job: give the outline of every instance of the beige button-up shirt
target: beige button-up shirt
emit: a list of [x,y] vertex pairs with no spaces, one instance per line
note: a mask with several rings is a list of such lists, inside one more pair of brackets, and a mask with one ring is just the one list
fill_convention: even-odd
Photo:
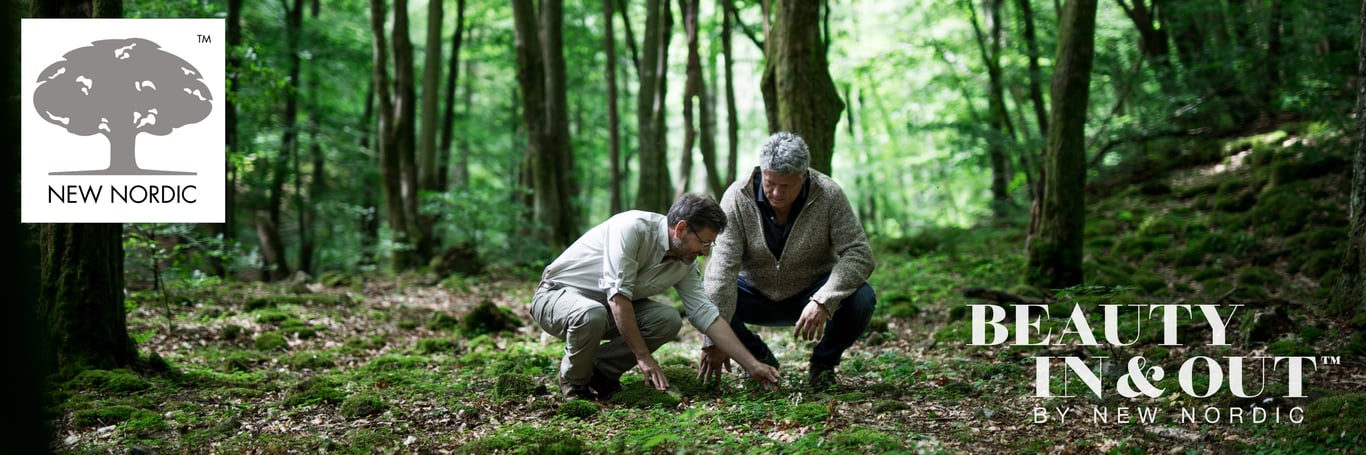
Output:
[[608,297],[619,294],[633,301],[645,299],[663,292],[672,286],[682,301],[688,320],[698,331],[703,332],[719,317],[719,309],[706,297],[701,284],[701,276],[696,263],[686,263],[676,258],[665,258],[669,245],[669,223],[664,215],[642,211],[628,211],[616,215],[588,231],[569,247],[544,270],[542,278],[559,286],[570,287],[584,295],[607,303]]

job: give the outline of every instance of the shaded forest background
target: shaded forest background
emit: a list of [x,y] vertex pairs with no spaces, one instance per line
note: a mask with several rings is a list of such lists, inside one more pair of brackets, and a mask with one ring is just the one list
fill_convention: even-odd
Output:
[[[841,182],[882,257],[940,254],[946,231],[1018,232],[1024,240],[999,254],[1027,256],[1001,287],[1028,283],[1043,298],[1080,284],[1135,285],[1160,297],[1181,298],[1182,286],[1148,286],[1116,277],[1141,275],[1094,267],[1098,257],[1184,245],[1187,252],[1137,265],[1169,275],[1183,270],[1251,260],[1284,265],[1287,256],[1305,253],[1284,285],[1332,318],[1366,327],[1362,207],[1366,205],[1360,94],[1363,3],[1340,0],[1132,0],[720,1],[610,0],[588,2],[463,0],[87,1],[11,2],[4,11],[7,27],[22,17],[222,17],[228,22],[227,161],[230,200],[225,224],[6,225],[20,241],[6,246],[21,302],[36,302],[37,325],[12,318],[17,345],[43,339],[53,351],[24,351],[19,362],[69,378],[86,368],[110,368],[143,362],[125,324],[128,307],[157,301],[170,312],[176,297],[233,283],[266,282],[297,290],[307,282],[357,276],[433,285],[456,276],[533,276],[586,228],[622,209],[665,211],[674,196],[687,190],[715,194],[756,165],[756,146],[774,130],[797,131],[812,145],[813,165]],[[1212,217],[1192,231],[1171,228],[1160,202],[1141,207],[1102,206],[1109,218],[1096,218],[1089,204],[1120,196],[1203,197],[1157,181],[1193,168],[1233,173],[1244,166],[1265,166],[1263,182],[1212,187],[1203,208],[1247,217]],[[1308,207],[1271,191],[1297,180],[1354,173],[1320,195],[1337,205]],[[1287,237],[1320,225],[1311,249],[1254,253],[1263,225]],[[30,78],[15,68],[4,72],[7,91]],[[1181,239],[1195,231],[1230,233],[1215,240]],[[16,178],[18,153],[10,153],[7,179]],[[1112,240],[1118,225],[1135,225],[1134,233]],[[5,59],[18,62],[17,46],[5,45]],[[98,277],[80,286],[59,276]],[[17,213],[16,199],[6,198],[5,213]],[[6,28],[7,42],[17,43],[17,27]],[[140,291],[159,298],[124,299]]]

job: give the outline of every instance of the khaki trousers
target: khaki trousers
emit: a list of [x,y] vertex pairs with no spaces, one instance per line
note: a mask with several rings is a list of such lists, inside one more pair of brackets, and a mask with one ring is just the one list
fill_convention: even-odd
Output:
[[[617,379],[638,363],[622,337],[606,302],[588,298],[571,288],[542,286],[535,292],[530,313],[541,329],[551,335],[566,341],[565,353],[560,366],[561,381],[577,385],[588,385],[595,369],[611,379]],[[647,299],[632,301],[640,333],[651,353],[667,342],[675,339],[682,326],[681,316],[678,310],[672,306]]]

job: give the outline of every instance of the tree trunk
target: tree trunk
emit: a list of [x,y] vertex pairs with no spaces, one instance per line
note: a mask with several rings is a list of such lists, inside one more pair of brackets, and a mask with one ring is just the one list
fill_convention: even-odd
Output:
[[733,24],[732,20],[734,12],[733,0],[717,0],[721,5],[722,13],[722,30],[721,35],[726,97],[727,129],[728,146],[726,183],[734,182],[737,178],[738,170],[738,133],[739,127],[734,82],[733,59]]
[[667,154],[666,133],[664,128],[668,43],[670,38],[671,20],[669,0],[647,0],[647,12],[643,54],[639,70],[639,91],[637,95],[639,180],[635,209],[664,213],[671,206],[670,177],[666,158]]
[[1045,183],[1038,238],[1030,243],[1027,256],[1027,282],[1034,285],[1058,288],[1081,284],[1084,280],[1082,265],[1085,216],[1084,186],[1085,182],[1085,128],[1090,76],[1094,54],[1096,0],[1068,0],[1061,18],[1058,49],[1051,92],[1053,107],[1049,133]]
[[1012,127],[1009,121],[1004,94],[1004,77],[1000,68],[1001,41],[1003,33],[1001,19],[1002,0],[986,0],[988,34],[984,37],[978,24],[976,10],[971,0],[963,0],[969,11],[978,46],[988,73],[989,124],[991,132],[987,140],[989,161],[992,174],[991,183],[992,200],[990,204],[994,221],[1001,222],[1007,217],[1008,209],[1013,205],[1008,188],[1013,172],[1010,168],[1006,149],[1007,143],[1013,139]]
[[439,164],[440,169],[452,168],[450,172],[440,172],[437,177],[437,188],[442,191],[458,188],[463,189],[468,183],[468,156],[463,156],[456,160],[453,167],[451,161],[452,147],[455,133],[454,129],[455,105],[462,43],[464,31],[465,12],[466,0],[458,0],[457,5],[456,26],[452,38],[452,50],[449,62],[446,84],[446,89]]
[[[1329,308],[1335,313],[1346,315],[1352,321],[1366,310],[1366,84],[1357,83],[1357,101],[1355,109],[1355,143],[1349,211],[1350,217],[1350,230],[1345,254],[1341,262],[1341,273],[1339,281],[1330,299]],[[1366,1],[1362,1],[1360,18],[1357,81],[1366,80]]]
[[[211,234],[222,239],[220,252],[226,251],[236,238],[236,222],[237,200],[236,195],[237,171],[233,158],[240,153],[237,128],[237,109],[234,94],[238,87],[237,77],[241,67],[241,62],[234,49],[242,43],[241,32],[241,20],[242,0],[228,0],[228,11],[226,28],[228,53],[226,68],[228,82],[227,93],[224,98],[225,133],[225,216],[224,223],[211,225]],[[220,257],[215,256],[210,261],[210,267],[214,276],[227,277],[227,270]]]
[[[378,125],[376,133],[381,165],[380,179],[383,187],[386,217],[390,227],[391,241],[396,245],[411,244],[407,234],[409,221],[404,208],[405,187],[403,177],[403,169],[396,115],[388,70],[388,47],[385,31],[385,0],[371,0],[371,26],[374,37],[374,56],[373,73],[375,96],[378,101]],[[404,270],[417,263],[413,248],[399,248],[393,249],[391,263],[394,270]]]
[[1043,74],[1039,61],[1040,52],[1035,30],[1035,21],[1031,6],[1031,0],[1018,0],[1023,28],[1024,37],[1028,51],[1029,83],[1030,97],[1040,137],[1048,135],[1048,107],[1044,100],[1041,88],[1042,84]]
[[421,108],[421,128],[419,132],[418,164],[420,189],[428,191],[440,191],[438,175],[444,174],[444,168],[439,168],[437,158],[438,104],[440,89],[442,41],[443,0],[429,0],[428,5],[427,30]]
[[271,245],[275,253],[274,258],[266,257],[267,274],[263,277],[268,281],[277,281],[289,276],[290,269],[284,250],[284,242],[280,229],[283,223],[283,214],[285,202],[285,187],[290,171],[290,165],[297,147],[298,136],[297,123],[299,82],[301,69],[300,48],[300,36],[302,32],[303,0],[293,0],[292,5],[286,5],[285,20],[287,76],[288,80],[284,93],[284,106],[282,131],[280,147],[271,174],[271,183],[267,210],[269,223],[257,223],[258,236],[262,245]]
[[[382,180],[374,169],[367,166],[368,170],[362,172],[363,184],[361,205],[363,209],[359,222],[361,251],[357,263],[364,266],[377,265],[377,254],[379,230],[380,226],[379,199],[375,189],[382,186]],[[360,150],[372,156],[378,156],[377,149],[378,147],[374,125],[376,90],[373,76],[367,85],[363,115],[360,126],[361,135],[360,142]]]
[[392,45],[393,46],[395,71],[394,84],[395,91],[394,118],[395,149],[399,156],[402,202],[407,242],[414,249],[411,255],[405,255],[406,262],[402,264],[402,269],[409,269],[426,264],[431,257],[433,249],[432,223],[425,221],[419,212],[420,198],[419,168],[416,157],[416,107],[417,103],[414,68],[414,51],[410,37],[407,0],[394,0],[395,8]]
[[706,72],[702,89],[700,120],[700,137],[698,143],[707,175],[706,180],[710,192],[716,199],[720,200],[728,182],[723,182],[724,176],[719,166],[716,139],[717,122],[716,115],[718,69],[716,63],[718,51],[715,45],[708,45],[710,50],[704,65]]
[[613,9],[614,0],[603,0],[604,37],[605,55],[605,72],[604,76],[606,80],[608,103],[609,156],[610,162],[609,172],[610,198],[609,211],[613,214],[623,211],[621,167],[621,156],[619,126],[620,120],[619,115],[616,76],[616,58]]
[[573,198],[578,192],[572,144],[570,139],[566,79],[566,65],[563,52],[563,0],[541,0],[540,20],[541,50],[545,67],[545,90],[547,129],[546,144],[541,159],[546,160],[555,168],[552,174],[554,188],[547,201],[557,207],[553,212],[554,218],[542,218],[552,227],[551,238],[553,246],[566,247],[578,238],[578,210]]
[[[683,19],[687,43],[686,76],[683,96],[684,140],[681,156],[682,164],[680,168],[680,184],[675,192],[675,198],[687,192],[691,184],[693,151],[698,142],[699,118],[699,111],[705,108],[704,93],[705,89],[701,66],[697,31],[698,19],[698,0],[679,0],[680,8]],[[707,162],[704,153],[704,166],[709,172],[708,180],[714,178],[713,164]]]
[[761,85],[770,132],[786,131],[799,135],[809,145],[812,168],[830,175],[836,127],[844,107],[829,72],[824,43],[818,33],[811,32],[820,28],[820,2],[797,0],[775,0],[773,7],[774,20],[765,41],[768,51]]
[[1132,4],[1126,4],[1124,0],[1115,0],[1130,19],[1139,35],[1138,47],[1141,54],[1152,66],[1156,72],[1159,84],[1165,94],[1173,96],[1176,92],[1176,86],[1173,79],[1174,75],[1174,70],[1170,57],[1169,38],[1166,27],[1161,27],[1156,12],[1163,0],[1132,0]]
[[516,43],[518,80],[521,91],[522,121],[526,129],[527,144],[524,162],[530,176],[533,201],[533,217],[551,230],[537,233],[537,237],[548,242],[552,241],[555,220],[559,219],[558,211],[565,208],[556,204],[559,197],[554,173],[561,171],[553,160],[554,152],[546,149],[549,136],[546,100],[546,73],[541,38],[538,32],[538,15],[532,0],[513,0],[513,9],[516,31]]
[[124,288],[122,236],[122,224],[44,224],[40,231],[42,291],[38,313],[50,335],[52,344],[56,349],[58,370],[91,368],[110,369],[132,365],[137,359],[136,349],[126,329],[126,311],[124,305]]
[[[327,191],[326,182],[326,164],[321,142],[321,113],[320,103],[315,103],[309,112],[308,129],[310,137],[309,145],[310,175],[307,192],[300,191],[296,184],[296,195],[300,198],[307,193],[308,203],[299,203],[299,230],[300,236],[299,269],[316,276],[317,235],[313,223],[317,209]],[[313,66],[309,68],[308,95],[316,100],[321,98],[318,88],[320,79],[317,66]],[[310,3],[310,18],[316,24],[320,15],[320,1],[314,0]],[[297,183],[303,174],[299,171],[295,177]],[[328,224],[327,229],[333,228]]]

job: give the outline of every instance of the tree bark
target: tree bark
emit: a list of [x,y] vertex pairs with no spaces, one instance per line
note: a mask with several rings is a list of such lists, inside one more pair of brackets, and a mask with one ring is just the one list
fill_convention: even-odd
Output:
[[303,0],[293,0],[292,4],[284,3],[285,15],[286,55],[288,81],[284,91],[284,104],[280,147],[272,168],[267,211],[268,223],[257,223],[257,234],[262,245],[269,245],[275,255],[264,255],[266,272],[263,276],[267,281],[278,281],[288,276],[290,272],[283,239],[280,229],[283,223],[283,214],[285,202],[285,188],[290,172],[291,161],[297,149],[298,135],[298,98],[301,63],[299,53],[303,7]]
[[608,103],[609,152],[610,166],[609,172],[610,196],[610,213],[615,214],[623,211],[621,167],[621,156],[619,126],[620,120],[619,115],[616,78],[616,58],[613,9],[614,0],[603,0],[604,37],[605,55],[605,75],[607,89]]
[[428,5],[427,30],[423,81],[422,85],[421,116],[418,153],[419,184],[422,191],[440,191],[438,176],[444,174],[444,168],[438,166],[437,153],[437,145],[438,117],[441,70],[443,4],[445,0],[429,0]]
[[458,0],[455,29],[452,38],[452,49],[447,73],[443,123],[440,150],[439,169],[451,168],[450,173],[442,172],[438,174],[437,188],[442,191],[452,189],[464,189],[468,183],[468,155],[463,155],[451,163],[452,146],[454,141],[455,97],[458,87],[458,80],[461,51],[464,29],[466,0]]
[[563,49],[563,0],[541,0],[540,22],[542,52],[545,64],[545,83],[547,130],[546,158],[555,166],[554,179],[553,203],[558,207],[553,217],[545,220],[552,225],[552,245],[566,247],[578,238],[578,210],[573,198],[578,192],[572,143],[570,139],[566,79],[566,66]]
[[978,24],[976,9],[971,0],[963,0],[969,11],[972,24],[988,75],[989,124],[991,132],[987,140],[989,161],[992,174],[991,183],[992,200],[990,204],[994,221],[1004,221],[1013,202],[1008,189],[1013,173],[1009,165],[1010,161],[1006,151],[1007,142],[1013,141],[1013,129],[1008,116],[1004,93],[1004,77],[1000,68],[1001,41],[1003,33],[1001,19],[1002,0],[986,0],[986,6],[988,34],[984,36]]
[[683,96],[684,116],[684,145],[682,151],[681,183],[675,194],[675,198],[688,191],[691,179],[692,155],[695,145],[701,150],[703,166],[706,173],[705,181],[708,191],[719,199],[722,189],[716,166],[714,141],[708,142],[706,137],[714,132],[708,124],[714,124],[709,111],[709,104],[701,60],[698,27],[700,5],[698,0],[678,0],[682,11],[687,42],[686,79]]
[[767,57],[761,85],[770,132],[787,131],[802,137],[810,149],[811,167],[830,176],[836,127],[844,107],[829,72],[824,43],[818,33],[811,33],[820,27],[820,2],[797,0],[775,0],[772,10],[775,17],[765,42],[768,46]]
[[1053,106],[1049,133],[1045,183],[1038,238],[1030,242],[1027,254],[1027,282],[1034,285],[1058,288],[1081,284],[1084,280],[1082,265],[1085,216],[1084,186],[1085,182],[1085,135],[1086,113],[1089,100],[1089,83],[1094,54],[1096,0],[1068,0],[1060,22],[1059,44],[1051,91]]
[[[411,245],[411,238],[408,234],[410,220],[405,209],[405,194],[409,187],[405,185],[401,138],[400,115],[395,109],[395,98],[388,71],[388,58],[389,46],[385,31],[386,12],[385,0],[371,0],[371,25],[374,36],[374,62],[373,66],[375,94],[377,100],[378,126],[376,134],[381,164],[381,179],[384,195],[386,218],[389,224],[391,241],[396,245]],[[405,270],[417,263],[417,256],[412,248],[398,247],[392,252],[391,265],[396,270]],[[408,148],[409,157],[412,151]]]
[[727,184],[736,180],[738,172],[738,134],[739,126],[734,83],[733,58],[733,29],[732,18],[734,14],[733,0],[718,0],[722,7],[722,30],[721,34],[726,98],[728,152],[727,161],[727,172],[725,180]]
[[[1341,262],[1340,279],[1330,299],[1329,308],[1335,313],[1347,315],[1350,320],[1366,311],[1366,84],[1358,83],[1355,113],[1355,142],[1349,211],[1350,227],[1346,251]],[[1360,27],[1357,76],[1358,81],[1366,80],[1366,1],[1362,1],[1359,20]]]
[[670,5],[668,0],[647,0],[646,28],[639,74],[639,91],[637,95],[637,115],[638,133],[639,181],[635,209],[664,213],[671,205],[670,179],[666,156],[667,148],[664,125],[668,47],[671,25]]

